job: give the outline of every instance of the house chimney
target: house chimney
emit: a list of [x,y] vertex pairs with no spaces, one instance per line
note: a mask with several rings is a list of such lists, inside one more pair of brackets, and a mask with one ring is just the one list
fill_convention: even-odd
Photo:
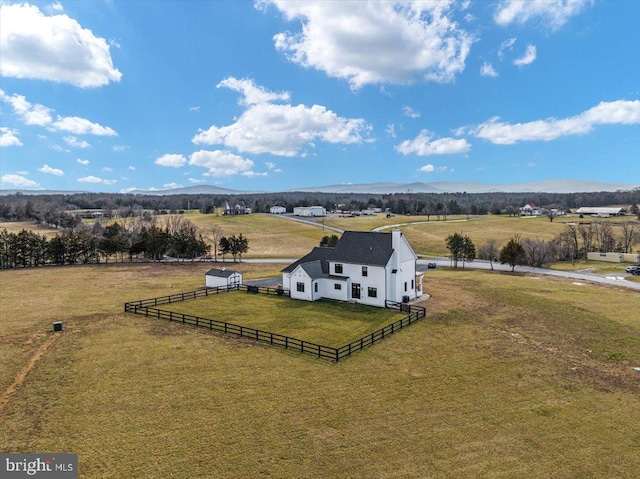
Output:
[[397,252],[400,245],[400,239],[402,234],[399,228],[395,227],[392,231],[392,248]]

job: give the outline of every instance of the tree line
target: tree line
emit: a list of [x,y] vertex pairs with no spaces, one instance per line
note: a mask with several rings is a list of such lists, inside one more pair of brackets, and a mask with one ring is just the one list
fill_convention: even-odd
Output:
[[[9,232],[5,229],[0,232],[0,269],[31,267],[47,265],[64,265],[134,261],[156,261],[170,259],[193,259],[208,255],[211,250],[211,237],[181,216],[167,216],[162,226],[154,220],[132,219],[114,223],[104,226],[98,222],[91,227],[80,225],[73,228],[68,228],[50,238],[28,230],[23,230],[17,233]],[[231,255],[235,261],[249,250],[248,239],[241,234],[229,237],[219,236],[215,238],[215,249],[224,259],[226,255]]]
[[476,258],[489,261],[493,270],[493,261],[511,265],[512,271],[520,264],[534,267],[545,267],[557,261],[572,261],[586,258],[589,252],[605,252],[633,253],[633,248],[640,243],[640,228],[638,224],[630,222],[620,223],[602,222],[585,224],[567,224],[562,232],[550,241],[528,238],[522,239],[520,235],[515,235],[503,246],[495,239],[489,239],[477,249],[470,237],[459,232],[448,236],[445,242],[454,266],[458,268],[458,262],[462,261],[462,266]]
[[12,194],[0,196],[0,219],[12,221],[25,221],[32,220],[38,223],[47,223],[66,212],[81,209],[103,209],[119,217],[138,217],[144,212],[171,214],[197,209],[206,214],[213,213],[227,201],[231,203],[242,202],[256,213],[268,212],[271,206],[283,206],[290,212],[294,206],[322,205],[328,210],[341,209],[357,212],[368,207],[378,207],[396,214],[424,215],[440,217],[450,215],[518,214],[520,207],[531,202],[543,207],[569,210],[584,206],[628,205],[639,215],[637,206],[640,202],[640,189],[628,191],[559,194],[553,193],[505,193],[501,192],[483,193],[404,193],[384,194],[292,192],[226,195],[198,194],[160,195],[140,195],[109,193],[88,193],[41,195]]

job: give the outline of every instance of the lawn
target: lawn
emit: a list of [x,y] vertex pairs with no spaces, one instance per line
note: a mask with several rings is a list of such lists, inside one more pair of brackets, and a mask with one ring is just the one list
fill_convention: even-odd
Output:
[[327,300],[309,302],[262,294],[257,295],[244,292],[230,292],[186,301],[158,306],[160,309],[194,315],[206,318],[250,327],[336,348],[356,340],[406,316],[406,313],[400,313],[395,310],[380,308],[358,304],[344,303]]
[[[187,290],[202,284],[206,265],[119,265],[104,267],[53,268],[0,272],[0,339],[3,365],[14,368],[30,356],[37,344],[17,339],[49,334],[51,319],[61,319],[66,325],[0,411],[0,450],[6,452],[62,451],[79,453],[80,478],[146,478],[150,477],[211,478],[279,477],[424,478],[479,477],[632,478],[640,468],[640,374],[632,368],[640,365],[640,321],[631,313],[640,310],[640,293],[619,288],[506,273],[437,269],[425,278],[427,318],[338,364],[304,355],[172,323],[121,313],[123,301]],[[269,271],[245,271],[247,277],[271,276],[274,265],[241,265]]]

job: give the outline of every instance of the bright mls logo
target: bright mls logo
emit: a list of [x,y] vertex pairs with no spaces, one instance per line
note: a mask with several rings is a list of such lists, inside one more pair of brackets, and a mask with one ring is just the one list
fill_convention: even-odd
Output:
[[38,478],[57,479],[77,479],[77,472],[78,458],[77,454],[0,454],[0,470],[1,474],[0,477],[9,479],[28,478],[34,477]]

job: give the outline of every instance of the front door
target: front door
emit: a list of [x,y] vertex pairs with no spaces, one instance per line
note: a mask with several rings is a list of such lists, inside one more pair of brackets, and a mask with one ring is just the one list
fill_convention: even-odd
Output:
[[352,294],[351,292],[352,299],[360,299],[361,295],[361,285],[357,283],[352,283]]

